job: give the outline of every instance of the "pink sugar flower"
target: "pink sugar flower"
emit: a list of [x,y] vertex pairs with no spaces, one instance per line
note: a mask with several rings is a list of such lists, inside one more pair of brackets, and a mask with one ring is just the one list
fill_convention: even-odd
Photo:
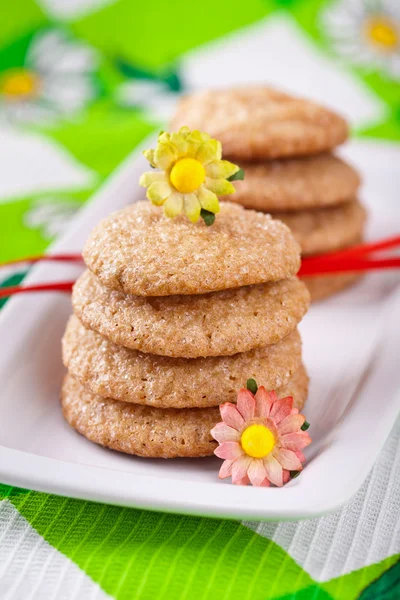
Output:
[[305,459],[302,449],[312,442],[307,430],[309,425],[302,414],[293,405],[293,397],[278,399],[276,392],[267,392],[264,387],[258,388],[254,380],[249,380],[248,386],[257,393],[253,394],[249,389],[242,389],[238,392],[237,405],[227,402],[219,406],[222,419],[210,432],[219,444],[214,453],[224,460],[219,472],[219,478],[232,477],[232,483],[241,485],[266,486],[273,484],[280,487],[302,470]]

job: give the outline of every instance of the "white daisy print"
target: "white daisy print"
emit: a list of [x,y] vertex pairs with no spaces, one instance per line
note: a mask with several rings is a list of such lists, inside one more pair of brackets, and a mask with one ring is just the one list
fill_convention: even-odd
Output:
[[322,23],[335,51],[353,64],[362,66],[370,70],[378,68],[393,78],[400,78],[400,0],[339,0],[329,6],[322,14]]
[[118,87],[116,92],[117,96],[116,101],[122,106],[132,108],[137,108],[145,112],[146,116],[150,119],[166,122],[171,118],[176,108],[176,104],[179,97],[179,93],[170,89],[162,82],[151,80],[131,80],[123,83]]
[[24,225],[30,229],[39,229],[44,238],[50,240],[64,232],[80,207],[79,203],[61,198],[48,196],[44,198],[40,198],[33,201],[31,207],[24,215]]
[[0,118],[10,123],[48,123],[57,118],[73,114],[81,110],[95,97],[97,92],[93,73],[97,69],[98,59],[96,51],[85,44],[70,39],[64,32],[57,30],[46,30],[37,34],[32,40],[22,65],[0,72]]

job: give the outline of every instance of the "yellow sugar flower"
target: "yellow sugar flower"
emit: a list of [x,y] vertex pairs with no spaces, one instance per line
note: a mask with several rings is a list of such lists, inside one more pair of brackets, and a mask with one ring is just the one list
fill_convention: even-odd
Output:
[[140,185],[147,188],[147,197],[154,205],[163,206],[165,215],[172,218],[183,212],[194,224],[202,216],[208,226],[214,222],[215,214],[219,212],[219,205],[218,196],[234,193],[235,189],[230,180],[243,178],[243,172],[237,165],[225,160],[221,160],[222,152],[221,143],[217,140],[211,138],[208,134],[195,130],[191,131],[188,127],[183,127],[176,133],[160,132],[156,148],[144,151],[145,156],[152,167],[161,170],[144,173],[140,179]]

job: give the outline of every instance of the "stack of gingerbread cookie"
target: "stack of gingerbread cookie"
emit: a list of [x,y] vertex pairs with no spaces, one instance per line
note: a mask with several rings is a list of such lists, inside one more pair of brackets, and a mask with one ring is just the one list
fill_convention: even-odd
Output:
[[76,283],[73,292],[73,314],[63,338],[63,359],[68,371],[62,390],[63,414],[71,426],[95,443],[127,453],[151,457],[210,456],[217,445],[209,431],[220,419],[218,405],[226,401],[235,402],[238,390],[251,378],[282,396],[293,395],[298,408],[302,407],[307,396],[308,380],[301,358],[301,340],[296,327],[308,308],[309,294],[305,285],[295,276],[300,264],[299,247],[287,226],[267,215],[244,209],[237,204],[223,203],[214,224],[208,228],[202,220],[193,225],[182,215],[172,220],[165,217],[160,209],[144,200],[108,216],[94,229],[84,248],[84,259],[88,268]]
[[[340,116],[310,101],[293,97],[269,88],[249,88],[244,89],[206,91],[182,98],[171,127],[176,128],[182,125],[205,130],[222,141],[225,157],[237,162],[245,171],[245,180],[235,182],[237,192],[229,199],[248,208],[270,213],[288,224],[300,245],[304,256],[322,254],[349,247],[361,242],[366,211],[356,198],[360,181],[357,171],[330,152],[347,139],[348,126]],[[357,279],[358,275],[350,273],[305,278],[313,300],[321,299],[338,291]]]

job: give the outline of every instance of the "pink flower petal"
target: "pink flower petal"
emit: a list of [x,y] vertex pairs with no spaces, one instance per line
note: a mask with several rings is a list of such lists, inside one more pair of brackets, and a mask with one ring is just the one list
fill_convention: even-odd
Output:
[[235,483],[243,479],[247,475],[247,471],[250,464],[252,460],[252,458],[244,454],[237,458],[234,462],[232,466],[232,482]]
[[253,486],[260,486],[266,477],[266,471],[262,459],[254,459],[251,463],[248,469],[248,476]]
[[232,469],[233,461],[229,460],[225,460],[222,464],[219,471],[219,478],[222,479],[229,477],[232,473]]
[[283,473],[282,468],[278,461],[274,458],[272,454],[270,454],[263,459],[265,469],[267,474],[267,478],[275,485],[281,487],[283,484]]
[[260,487],[270,487],[270,480],[269,482],[268,478],[265,478],[261,484],[260,483]]
[[299,431],[301,427],[305,421],[305,416],[298,414],[290,414],[281,421],[277,426],[277,430],[279,435],[283,435]]
[[297,414],[299,413],[299,409],[295,407],[293,408],[292,409],[291,414]]
[[230,441],[240,441],[240,436],[237,430],[229,426],[222,422],[220,422],[210,432],[214,439],[215,439],[220,443]]
[[290,472],[287,470],[283,470],[283,483],[286,484],[290,479]]
[[240,480],[235,481],[235,484],[238,485],[247,485],[251,482],[250,481],[247,475],[245,477]]
[[273,404],[274,403],[278,400],[278,395],[277,397],[276,391],[270,391],[269,394],[271,403]]
[[244,423],[243,417],[239,412],[234,404],[226,402],[220,406],[220,412],[224,423],[230,427],[235,428],[233,429],[239,430],[243,427]]
[[307,432],[299,431],[301,432],[297,432],[284,435],[281,436],[280,439],[282,446],[290,450],[297,451],[307,446],[311,443],[311,438]]
[[297,451],[295,451],[296,456],[297,456],[302,463],[303,463],[307,460],[306,459],[303,453],[299,450]]
[[302,465],[299,459],[296,454],[292,451],[284,448],[280,448],[275,450],[274,448],[273,455],[283,468],[289,470],[289,471],[294,470],[302,470]]
[[261,385],[255,395],[255,400],[256,404],[255,411],[255,416],[261,418],[265,418],[269,416],[270,411],[273,401],[273,394],[269,392]]
[[214,450],[214,454],[220,458],[224,459],[233,460],[244,454],[242,448],[238,442],[224,442]]
[[270,414],[270,418],[274,420],[277,425],[281,420],[290,415],[293,405],[293,397],[285,397],[287,398],[280,399],[275,402],[271,408]]
[[237,408],[240,413],[245,421],[249,420],[253,418],[255,413],[255,400],[254,396],[250,391],[245,389],[241,389],[238,393],[237,400]]

